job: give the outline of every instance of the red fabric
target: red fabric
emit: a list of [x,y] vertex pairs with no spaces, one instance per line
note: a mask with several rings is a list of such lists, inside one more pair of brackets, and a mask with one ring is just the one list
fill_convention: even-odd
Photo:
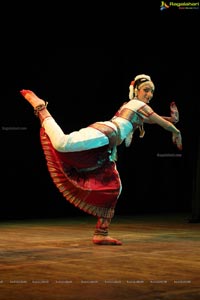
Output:
[[[68,201],[80,209],[88,213],[98,217],[111,218],[113,217],[116,204],[121,188],[121,183],[119,174],[116,168],[116,164],[107,160],[102,166],[93,171],[81,172],[77,170],[78,165],[83,166],[83,159],[79,159],[82,157],[88,157],[88,160],[85,160],[84,168],[88,165],[92,166],[91,163],[93,161],[95,168],[98,163],[93,160],[97,155],[97,150],[91,151],[92,150],[82,152],[66,153],[60,153],[54,149],[50,141],[43,128],[40,128],[40,137],[42,146],[45,156],[47,162],[47,166],[53,181],[59,190]],[[103,156],[105,157],[105,147],[99,149],[100,154],[102,149]],[[77,163],[75,167],[71,163],[76,161]]]
[[100,166],[103,162],[109,159],[108,156],[108,145],[102,147],[90,150],[88,150],[77,152],[60,152],[56,151],[57,155],[62,162],[65,166],[65,167],[70,168],[82,169],[93,168]]

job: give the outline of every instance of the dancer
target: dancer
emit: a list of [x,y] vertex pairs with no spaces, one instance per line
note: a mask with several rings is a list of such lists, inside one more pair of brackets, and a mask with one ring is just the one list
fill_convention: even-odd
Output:
[[24,98],[32,105],[35,114],[39,119],[41,124],[40,133],[40,138],[50,175],[56,186],[66,199],[72,204],[83,211],[96,217],[97,221],[92,239],[92,242],[97,245],[122,245],[121,241],[112,237],[108,234],[109,226],[114,215],[116,205],[122,189],[122,185],[117,167],[117,148],[123,141],[128,148],[131,144],[132,138],[134,132],[139,129],[140,138],[144,136],[144,123],[156,124],[168,131],[172,132],[172,140],[181,152],[182,144],[181,132],[174,124],[178,122],[179,118],[178,109],[173,101],[170,106],[171,114],[169,117],[159,116],[149,105],[150,100],[152,99],[155,87],[149,75],[142,74],[136,76],[129,86],[129,100],[123,104],[113,117],[109,120],[96,122],[78,130],[70,133],[64,133],[47,108],[47,102],[40,98],[32,91],[24,89],[20,91]]

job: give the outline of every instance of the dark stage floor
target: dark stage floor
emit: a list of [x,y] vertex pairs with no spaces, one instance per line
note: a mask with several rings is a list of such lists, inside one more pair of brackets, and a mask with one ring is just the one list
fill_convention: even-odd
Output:
[[182,214],[170,215],[147,215],[132,216],[115,216],[110,227],[110,235],[123,241],[123,246],[106,246],[94,245],[91,240],[96,221],[95,217],[72,217],[52,219],[16,220],[1,221],[0,226],[1,233],[0,242],[0,300],[48,300],[72,299],[77,300],[124,300],[128,299],[135,300],[158,300],[162,299],[179,300],[200,300],[200,223],[187,223],[187,215]]

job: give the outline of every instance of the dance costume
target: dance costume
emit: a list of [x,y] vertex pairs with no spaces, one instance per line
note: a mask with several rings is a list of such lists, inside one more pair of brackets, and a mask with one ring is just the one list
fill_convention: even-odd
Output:
[[79,130],[66,135],[57,124],[53,118],[49,117],[44,120],[40,132],[41,143],[47,162],[47,166],[54,183],[66,199],[68,201],[80,209],[99,218],[112,218],[114,214],[116,204],[122,190],[122,186],[119,174],[116,165],[116,148],[131,134],[139,127],[143,125],[143,120],[154,112],[149,106],[138,100],[134,99],[124,104],[110,121],[102,122],[97,122]]

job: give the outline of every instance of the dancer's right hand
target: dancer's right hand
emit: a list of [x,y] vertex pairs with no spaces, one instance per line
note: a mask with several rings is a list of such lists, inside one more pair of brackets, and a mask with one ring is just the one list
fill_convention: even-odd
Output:
[[175,102],[171,102],[170,105],[170,112],[172,120],[172,122],[176,124],[179,120],[179,112]]

